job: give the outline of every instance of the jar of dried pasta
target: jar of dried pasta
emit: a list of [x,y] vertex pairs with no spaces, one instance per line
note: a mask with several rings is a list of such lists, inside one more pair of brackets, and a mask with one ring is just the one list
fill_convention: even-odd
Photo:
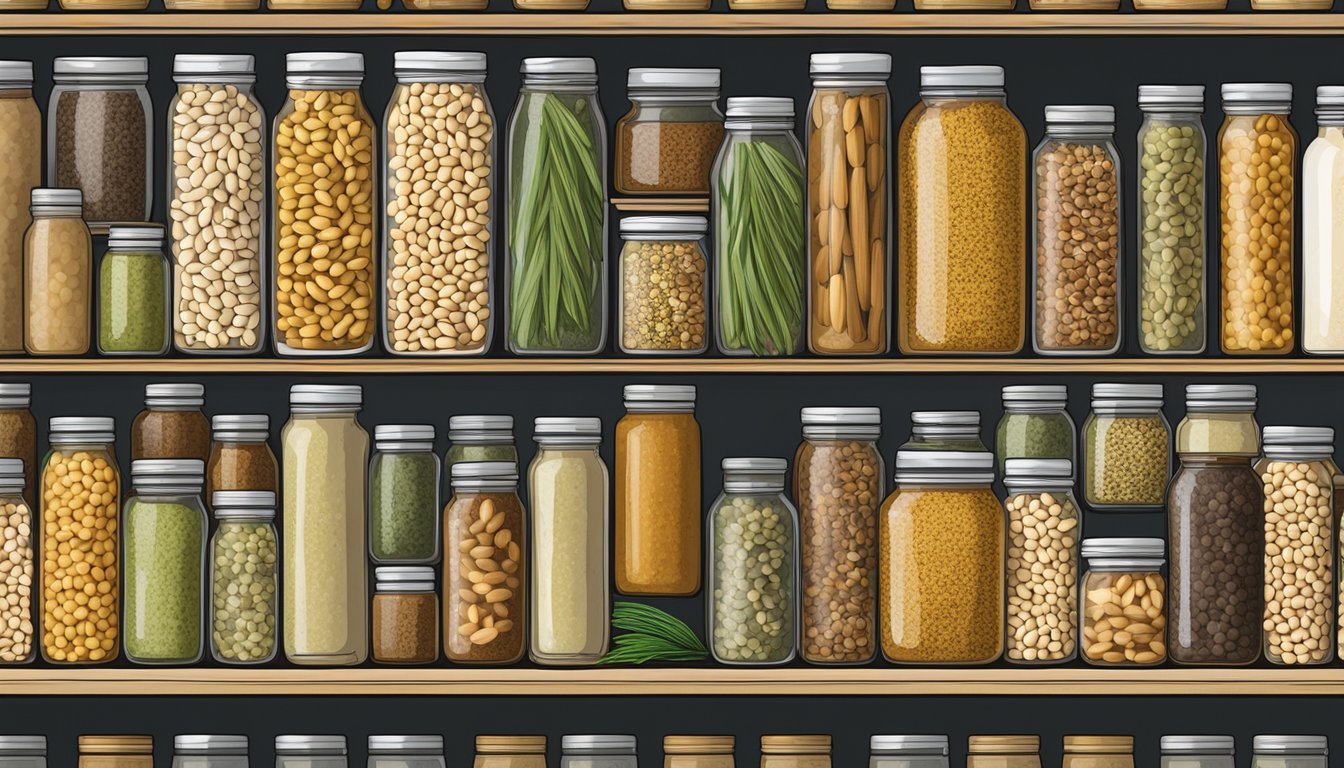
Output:
[[[720,70],[705,68],[632,68],[628,73],[627,94],[632,106],[616,123],[616,171],[614,183],[619,193],[636,195],[709,195],[712,166],[724,134],[724,116],[718,105],[720,89]],[[672,2],[700,4],[708,11],[708,0],[624,0],[627,8],[644,5],[667,9]]]
[[446,655],[451,662],[472,664],[511,664],[522,658],[527,638],[525,588],[525,511],[518,495],[518,470],[516,462],[461,462],[451,466],[452,497],[444,509],[443,628]]
[[1162,572],[1164,564],[1164,540],[1155,538],[1093,538],[1083,542],[1081,552],[1087,563],[1082,585],[1082,657],[1087,663],[1102,666],[1148,666],[1162,664],[1167,658],[1167,639],[1166,584]]
[[831,737],[827,735],[765,735],[760,738],[760,768],[831,768]]
[[1025,167],[1027,152],[1025,130],[1007,106],[1003,68],[995,66],[921,67],[921,100],[906,117],[901,127],[896,165],[899,175],[899,264],[897,272],[897,339],[904,354],[939,353],[1013,354],[1022,348],[1025,333],[1024,314],[1026,190]]
[[1133,743],[1133,736],[1065,736],[1063,741],[1064,749],[1061,768],[1134,768]]
[[1083,426],[1082,443],[1084,500],[1090,507],[1120,509],[1158,509],[1166,503],[1167,482],[1171,471],[1171,429],[1163,413],[1163,385],[1156,384],[1098,383],[1093,385],[1091,410]]
[[1040,749],[1040,737],[1035,735],[973,735],[968,738],[966,768],[1041,768]]
[[999,658],[1004,646],[1004,589],[1003,570],[1006,536],[1005,514],[992,489],[994,456],[989,452],[899,450],[896,458],[895,489],[881,508],[880,597],[883,653],[891,662],[917,664],[987,664]]
[[619,227],[623,243],[620,256],[619,333],[621,351],[627,354],[646,355],[698,354],[706,350],[708,342],[707,311],[709,279],[705,240],[709,220],[700,216],[641,216],[622,218]]

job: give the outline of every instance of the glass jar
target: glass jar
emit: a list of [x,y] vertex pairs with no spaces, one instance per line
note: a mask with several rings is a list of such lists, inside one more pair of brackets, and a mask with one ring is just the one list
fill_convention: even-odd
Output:
[[368,652],[367,557],[366,526],[368,435],[356,419],[362,404],[362,388],[357,385],[295,385],[290,388],[291,417],[281,432],[284,477],[283,546],[284,646],[286,658],[293,664],[351,666],[364,662]]
[[382,566],[374,569],[375,584],[372,600],[372,657],[374,662],[392,664],[431,664],[439,659],[439,605],[434,583],[436,579],[434,569],[428,566]]
[[1072,463],[1076,462],[1076,431],[1074,423],[1067,411],[1067,387],[1062,385],[1010,385],[1002,388],[1002,401],[1004,412],[996,428],[995,450],[999,472],[1003,471],[1007,458],[1067,459]]
[[[1150,666],[1163,664],[1167,657],[1167,639],[1166,584],[1161,572],[1164,562],[1164,540],[1153,538],[1094,538],[1083,541],[1081,551],[1088,568],[1084,573],[1082,591],[1082,659],[1090,664],[1100,666]],[[1117,607],[1130,622],[1117,628],[1111,620]]]
[[831,768],[831,735],[765,735],[760,738],[760,768]]
[[911,437],[899,448],[903,450],[971,451],[976,452],[988,450],[980,438],[980,415],[978,411],[913,411],[911,415]]
[[948,768],[948,738],[944,735],[872,735],[870,739],[870,753],[869,768]]
[[[592,58],[527,58],[521,63],[522,85],[509,127],[507,188],[509,197],[507,282],[509,294],[506,308],[508,349],[515,354],[596,354],[606,347],[607,306],[606,233],[606,124],[597,96],[597,64]],[[565,222],[564,246],[554,243],[549,223]],[[556,188],[568,190],[568,195],[551,194]]]
[[31,355],[82,355],[89,351],[92,295],[92,247],[89,229],[82,219],[82,195],[78,189],[58,189],[40,188],[31,190],[31,222],[25,235],[23,270],[24,348]]
[[248,737],[241,735],[175,735],[174,740],[174,751],[172,768],[249,768],[248,753]]
[[493,111],[483,87],[486,77],[486,57],[483,53],[414,51],[395,53],[396,87],[386,109],[382,135],[384,159],[382,183],[386,201],[383,235],[384,267],[383,344],[391,354],[409,356],[486,354],[491,344],[496,291],[494,279],[495,155]]
[[440,462],[432,447],[436,432],[432,425],[380,425],[374,428],[375,450],[369,469],[369,549],[372,562],[380,564],[434,564],[440,559],[440,498]]
[[625,735],[564,735],[562,739],[562,755],[559,768],[638,768],[636,737]]
[[1071,661],[1076,657],[1078,641],[1077,579],[1079,570],[1082,512],[1073,491],[1073,464],[1067,459],[1013,459],[1007,460],[1003,481],[1006,491],[1005,505],[1008,521],[1008,542],[1006,566],[1007,615],[1006,658],[1012,664],[1056,664]]
[[153,768],[153,741],[151,736],[78,736],[79,759],[77,768]]
[[[616,191],[630,195],[709,195],[712,166],[724,135],[724,116],[718,106],[720,87],[720,69],[675,69],[631,68],[628,73],[627,94],[632,108],[616,123]],[[673,10],[709,10],[709,0],[624,0],[626,9]]]
[[1091,411],[1084,423],[1082,439],[1084,499],[1088,506],[1100,509],[1158,509],[1166,503],[1167,484],[1171,469],[1170,426],[1162,412],[1164,387],[1160,384],[1123,384],[1099,383],[1092,386]]
[[887,83],[891,70],[891,56],[884,53],[827,53],[811,55],[810,68],[813,89],[808,113],[807,165],[812,169],[807,186],[809,351],[820,355],[880,355],[888,352],[888,307],[890,303],[890,178],[886,171],[891,146],[890,135],[891,113]]
[[1169,599],[1171,623],[1168,644],[1170,659],[1183,664],[1243,665],[1253,663],[1260,656],[1260,624],[1265,620],[1262,579],[1266,564],[1263,486],[1252,465],[1259,448],[1255,427],[1256,388],[1252,385],[1192,385],[1187,388],[1187,417],[1181,422],[1177,442],[1180,464],[1168,491],[1168,542],[1170,549]]
[[1005,556],[1006,526],[1003,508],[990,486],[993,481],[993,455],[987,452],[898,450],[896,457],[895,489],[882,506],[880,578],[884,656],[892,662],[914,664],[983,664],[997,660],[1003,651],[1005,630],[1003,562]]
[[1294,427],[1265,426],[1263,455],[1254,468],[1262,485],[1263,519],[1255,515],[1257,522],[1263,522],[1264,542],[1263,579],[1263,645],[1266,658],[1273,663],[1285,665],[1317,665],[1330,663],[1334,657],[1335,638],[1331,635],[1335,597],[1336,530],[1334,477],[1338,471],[1333,462],[1333,429],[1326,427]]
[[368,768],[445,768],[443,737],[439,735],[370,735],[368,739]]
[[19,459],[23,462],[24,479],[22,493],[30,508],[36,509],[38,500],[42,498],[36,480],[39,465],[36,442],[36,424],[31,409],[31,383],[0,383],[0,457]]
[[968,737],[966,768],[1041,768],[1039,735],[980,736],[973,735]]
[[[31,190],[41,186],[42,170],[42,118],[33,95],[33,63],[26,61],[0,61],[0,167],[7,169],[0,181],[0,315],[0,354],[15,354],[24,352],[23,274],[25,233],[31,223],[31,216],[25,204],[29,199]],[[40,0],[38,8],[46,8],[46,0]],[[11,3],[6,8],[20,7]]]
[[[735,740],[733,736],[690,736],[668,735],[663,738],[664,759],[663,768],[735,768],[734,751]],[[43,765],[34,768],[45,768]]]
[[1160,768],[1235,768],[1235,739],[1231,736],[1205,735],[1163,735],[1160,740],[1161,758]]
[[794,459],[794,498],[798,506],[802,571],[800,588],[801,654],[808,663],[857,664],[869,662],[876,653],[876,584],[878,529],[877,510],[884,496],[883,481],[885,474],[877,442],[881,433],[881,409],[874,407],[842,408],[810,407],[801,409],[803,438]]
[[1139,255],[1139,347],[1146,354],[1199,354],[1205,350],[1207,278],[1205,257],[1207,218],[1205,191],[1206,137],[1202,121],[1205,87],[1201,85],[1139,85],[1138,104],[1144,117],[1138,133],[1139,173],[1137,212]]
[[445,470],[450,470],[453,465],[460,462],[509,461],[518,462],[518,456],[513,437],[513,417],[508,415],[463,415],[449,417],[449,447],[445,456]]
[[159,225],[113,225],[109,227],[108,248],[100,263],[98,310],[98,352],[103,355],[128,355],[159,356],[168,352],[168,263],[162,251],[164,231]]
[[792,98],[734,97],[727,100],[726,136],[713,166],[714,282],[717,348],[721,354],[733,356],[786,356],[798,353],[802,343],[804,307],[805,220],[803,153],[794,133],[794,106]]
[[1221,347],[1224,354],[1287,354],[1293,350],[1293,229],[1297,135],[1289,121],[1293,86],[1285,83],[1223,83],[1222,90],[1225,118],[1219,133],[1222,289],[1222,324]]
[[[4,541],[4,599],[0,601],[0,665],[23,664],[32,661],[36,656],[34,644],[35,637],[32,586],[36,577],[35,569],[33,533],[38,526],[38,521],[24,496],[24,461],[16,458],[0,458],[0,540]],[[0,737],[0,768],[25,768],[6,764],[6,743]]]
[[546,768],[546,736],[525,736],[511,735],[505,736],[477,735],[475,739],[476,754],[474,758],[473,768]]
[[[149,63],[146,57],[86,57],[56,57],[48,113],[47,142],[47,181],[56,187],[80,189],[83,194],[85,218],[95,233],[104,233],[108,224],[149,221],[154,181],[152,174],[152,107],[147,88]],[[61,0],[62,8],[83,7],[105,10],[143,10],[148,0]]]
[[[452,496],[444,510],[444,593],[443,629],[446,655],[451,662],[474,664],[511,664],[522,658],[527,630],[524,585],[527,577],[525,511],[517,492],[518,478],[516,462],[460,462],[451,467]],[[504,573],[503,582],[494,577],[486,581],[485,573]],[[492,544],[483,544],[480,537],[492,534]]]
[[212,497],[215,491],[279,491],[279,472],[277,459],[269,443],[269,416],[265,414],[221,414],[212,418],[212,440],[207,467],[207,491]]
[[210,650],[214,660],[226,664],[263,664],[274,659],[277,651],[276,632],[279,556],[275,523],[276,493],[269,490],[223,490],[211,494],[210,502],[216,521],[216,529],[210,545],[210,569],[212,585],[210,619]]
[[1253,740],[1253,753],[1252,768],[1328,768],[1328,744],[1326,736],[1291,735],[1256,735]]
[[625,416],[617,422],[615,438],[615,522],[614,529],[615,587],[620,594],[680,597],[695,595],[700,589],[701,553],[701,433],[694,412],[696,393],[694,385],[629,385],[624,388]]
[[602,658],[608,650],[610,612],[608,548],[609,544],[609,474],[599,452],[602,427],[600,419],[583,417],[545,417],[536,419],[534,435],[539,448],[527,472],[533,541],[530,608],[531,612],[530,657],[536,663],[550,665],[590,664]]
[[773,665],[786,663],[796,656],[798,641],[798,573],[797,512],[784,493],[784,481],[788,468],[787,460],[771,458],[727,458],[722,461],[724,490],[710,507],[706,557],[708,568],[706,627],[714,660],[728,665]]
[[1033,279],[1035,294],[1033,350],[1039,354],[1107,355],[1119,350],[1123,318],[1120,310],[1121,278],[1119,265],[1121,224],[1119,155],[1114,143],[1115,108],[1107,105],[1059,105],[1045,107],[1046,134],[1034,151],[1033,240]]
[[341,735],[277,735],[275,739],[276,768],[348,768],[346,737]]
[[[364,76],[364,55],[356,53],[287,53],[287,99],[274,121],[274,225],[274,300],[275,346],[277,354],[301,356],[357,355],[372,348],[375,329],[377,254],[375,233],[377,205],[374,123],[359,92]],[[328,207],[304,191],[318,178],[309,161],[327,150],[339,165],[328,169],[332,179],[333,205]],[[316,139],[303,125],[326,122],[330,139]],[[269,7],[303,5],[314,0],[268,0]]]
[[47,768],[47,740],[45,735],[5,735],[0,737],[0,766],[7,768]]
[[1064,736],[1064,752],[1060,768],[1134,768],[1133,747],[1133,736],[1110,736]]
[[[49,424],[50,449],[42,461],[40,498],[42,519],[56,521],[40,525],[43,557],[41,570],[42,607],[42,656],[45,662],[56,664],[98,663],[116,660],[120,646],[119,516],[121,483],[113,445],[116,434],[112,417],[53,417]],[[76,555],[91,567],[83,588],[74,588],[77,569],[72,560]],[[83,616],[66,609],[67,604],[87,597]],[[89,596],[83,589],[92,584],[96,595]],[[65,619],[74,617],[74,625],[67,624]]]
[[906,117],[901,127],[896,166],[899,173],[899,240],[897,336],[902,354],[961,353],[1012,354],[1023,347],[1026,222],[1025,131],[1007,106],[1002,67],[925,67],[921,67],[921,100]]
[[[266,219],[266,123],[264,111],[255,93],[255,63],[252,55],[180,54],[174,57],[173,77],[177,89],[168,111],[168,132],[173,150],[169,153],[168,186],[168,218],[172,222],[173,288],[173,343],[177,351],[188,354],[244,354],[259,351],[265,342],[265,271],[262,266]],[[260,0],[165,0],[166,7],[257,8]],[[216,138],[225,129],[230,137],[227,146],[216,147]],[[210,103],[228,107],[212,115]]]
[[709,281],[705,239],[709,220],[700,216],[640,216],[621,219],[619,227],[623,244],[620,256],[619,342],[622,353],[636,355],[692,355],[704,352],[708,345],[707,310]]
[[134,419],[131,430],[131,460],[165,458],[193,458],[205,462],[210,456],[210,425],[202,410],[204,403],[204,385],[189,383],[149,384],[145,387],[145,408]]
[[1309,354],[1344,354],[1344,307],[1337,308],[1335,303],[1344,303],[1344,233],[1336,233],[1335,218],[1344,219],[1344,164],[1338,152],[1344,146],[1344,86],[1320,86],[1316,90],[1318,134],[1306,149],[1302,162],[1304,179],[1302,211],[1303,219],[1303,254],[1302,347]]

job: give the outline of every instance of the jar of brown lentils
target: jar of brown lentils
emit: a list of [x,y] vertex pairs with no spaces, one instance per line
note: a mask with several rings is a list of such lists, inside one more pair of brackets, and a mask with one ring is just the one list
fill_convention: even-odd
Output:
[[624,243],[620,257],[621,291],[619,297],[620,349],[627,354],[670,355],[703,353],[707,346],[706,306],[708,281],[705,239],[709,221],[703,216],[645,216],[624,218],[620,223],[620,232]]
[[[633,68],[628,72],[627,93],[632,107],[616,124],[616,159],[615,188],[622,194],[647,195],[709,195],[712,167],[724,135],[724,113],[719,109],[720,70],[691,68]],[[666,9],[673,4],[689,6],[701,2],[708,11],[708,0],[625,0],[626,8],[643,7]]]

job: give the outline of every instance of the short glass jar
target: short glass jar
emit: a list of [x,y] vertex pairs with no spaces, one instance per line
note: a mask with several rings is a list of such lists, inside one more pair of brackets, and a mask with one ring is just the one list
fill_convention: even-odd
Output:
[[[696,736],[668,735],[663,738],[664,759],[663,768],[735,768],[734,750],[735,740],[734,736]],[[24,765],[17,768],[29,768]],[[44,768],[42,765],[34,768]]]
[[276,763],[274,768],[348,768],[346,737],[342,735],[279,735],[275,737],[274,748]]
[[1253,740],[1253,756],[1251,768],[1328,768],[1328,737],[1323,735],[1256,735]]
[[23,481],[21,491],[29,506],[35,510],[41,495],[37,483],[39,464],[37,452],[36,422],[31,409],[31,383],[0,383],[0,457],[17,459],[23,462]]
[[870,753],[869,768],[948,768],[948,738],[944,735],[872,735],[870,739]]
[[217,524],[210,546],[211,599],[209,616],[211,656],[220,663],[242,665],[261,664],[273,660],[277,653],[277,626],[280,553],[275,525],[276,493],[269,490],[226,490],[212,493],[209,500]]
[[443,737],[439,735],[370,735],[367,742],[368,768],[445,768],[444,748]]
[[1002,388],[1002,401],[1004,412],[996,428],[995,451],[999,472],[1003,471],[1006,460],[1014,458],[1065,459],[1076,465],[1076,427],[1067,410],[1067,387],[1063,385],[1010,385]]
[[1076,658],[1078,642],[1078,588],[1082,510],[1073,493],[1073,466],[1067,459],[1014,459],[1007,460],[1003,481],[1006,491],[1005,507],[1008,515],[1006,574],[1007,603],[1005,657],[1012,664],[1059,664]]
[[562,739],[562,752],[560,768],[638,768],[636,737],[627,735],[564,735]]
[[622,218],[619,225],[623,246],[620,254],[619,339],[621,352],[634,355],[693,355],[706,351],[709,339],[707,312],[709,279],[706,244],[708,220],[701,216],[639,216]]
[[82,736],[78,736],[79,768],[153,768],[153,740],[151,736]]
[[479,735],[475,737],[476,752],[473,763],[473,768],[546,768],[546,736],[509,735],[505,736]]
[[[720,73],[718,69],[673,69],[633,68],[628,72],[627,93],[632,108],[616,123],[616,176],[614,184],[618,193],[632,195],[709,195],[712,166],[724,134],[724,115],[719,108]],[[627,8],[646,6],[660,10],[709,8],[707,0],[624,0]]]
[[1133,745],[1133,736],[1065,736],[1063,741],[1064,749],[1061,768],[1134,768]]
[[157,225],[113,225],[109,227],[108,249],[100,262],[98,312],[98,353],[105,355],[129,355],[156,356],[166,354],[169,346],[168,263],[163,251],[164,229]]
[[[0,665],[26,664],[36,657],[36,632],[33,608],[35,604],[33,587],[36,580],[34,538],[40,521],[23,497],[24,483],[24,461],[16,458],[0,458],[0,538],[4,543],[4,599],[0,599]],[[5,764],[6,743],[0,738],[0,768],[23,768]]]
[[2,735],[0,739],[0,768],[47,768],[47,737],[42,735]]
[[830,735],[765,735],[760,738],[760,768],[831,768],[831,752],[832,740]]
[[1191,384],[1186,386],[1186,415],[1177,425],[1175,442],[1177,454],[1221,454],[1253,457],[1258,454],[1260,445],[1260,428],[1256,421],[1257,387],[1252,384]]
[[1035,735],[973,735],[968,737],[966,768],[1041,768],[1040,747],[1040,737]]
[[431,664],[439,658],[439,604],[435,589],[436,572],[430,566],[381,566],[374,569],[375,581],[372,600],[372,634],[371,653],[374,662],[392,664]]
[[1084,501],[1092,508],[1124,510],[1157,509],[1165,505],[1168,480],[1171,472],[1171,429],[1163,413],[1163,386],[1159,384],[1123,384],[1099,383],[1092,386],[1091,411],[1084,423],[1082,439]]
[[174,736],[174,747],[172,768],[249,768],[248,751],[248,737],[243,735],[207,735],[184,734]]
[[279,466],[274,452],[269,443],[269,416],[265,414],[220,414],[211,419],[211,444],[207,467],[207,494],[211,496],[217,491],[264,491],[279,492]]
[[204,385],[191,383],[173,383],[169,384],[148,384],[145,388],[145,408],[134,419],[131,429],[131,459],[178,459],[191,458],[206,462],[210,456],[210,424],[203,412],[205,390]]
[[1235,740],[1232,736],[1210,735],[1167,735],[1161,737],[1160,743],[1161,757],[1160,768],[1235,768]]
[[450,471],[453,465],[460,462],[505,461],[519,461],[513,434],[513,417],[509,415],[461,415],[450,417],[448,428],[449,445],[444,460],[444,471]]
[[980,415],[978,411],[915,411],[910,413],[911,425],[911,435],[907,442],[900,446],[900,450],[964,451],[988,451],[981,438],[980,425]]
[[92,248],[90,231],[83,220],[83,196],[79,189],[34,188],[30,196],[31,223],[24,236],[23,274],[24,348],[30,355],[83,355],[89,351],[93,284]]
[[[7,170],[0,182],[0,354],[15,354],[24,352],[24,307],[23,302],[24,234],[32,222],[27,208],[32,190],[41,186],[43,158],[42,135],[42,117],[33,94],[33,62],[0,60],[0,166]],[[38,0],[34,3],[15,0],[3,3],[4,10],[18,10],[29,4],[40,10],[46,8],[47,0]]]
[[375,450],[369,468],[369,537],[370,557],[374,563],[412,565],[437,563],[440,557],[440,461],[434,450],[435,428],[431,425],[406,424],[402,425],[378,425],[374,431]]
[[[1081,552],[1087,565],[1082,584],[1082,656],[1084,661],[1097,666],[1150,666],[1162,664],[1167,658],[1166,583],[1161,571],[1164,565],[1164,540],[1155,538],[1094,538],[1083,541]],[[1130,622],[1117,628],[1111,621],[1117,607]]]

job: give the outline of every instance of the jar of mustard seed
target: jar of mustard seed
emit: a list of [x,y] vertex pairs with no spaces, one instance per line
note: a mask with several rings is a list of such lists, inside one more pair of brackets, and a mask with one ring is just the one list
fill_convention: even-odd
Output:
[[90,231],[83,219],[83,195],[79,189],[34,188],[30,194],[31,222],[24,236],[23,276],[24,348],[29,355],[84,355],[90,348],[93,269]]
[[269,443],[269,416],[265,414],[220,414],[211,419],[212,439],[207,466],[207,492],[211,495],[217,491],[262,491],[279,492],[279,472],[278,461]]
[[47,737],[42,735],[2,735],[0,739],[0,767],[7,768],[47,768]]
[[175,736],[172,768],[249,768],[248,753],[248,737],[243,735],[205,735],[185,734]]
[[948,738],[944,735],[872,735],[870,739],[870,755],[869,768],[948,768]]
[[979,411],[915,411],[910,414],[911,422],[911,435],[907,442],[900,446],[900,450],[966,451],[988,451],[981,438]]
[[346,737],[341,735],[278,735],[275,739],[276,768],[348,768]]
[[1003,471],[1006,460],[1014,458],[1065,459],[1076,465],[1076,427],[1067,410],[1067,387],[1062,385],[1010,385],[1002,388],[1003,414],[996,428],[995,451],[999,472]]
[[477,735],[475,739],[475,754],[473,768],[546,768],[546,736],[510,735],[505,736],[491,735]]
[[1061,768],[1134,768],[1133,743],[1133,736],[1065,736],[1063,741],[1064,749]]
[[1253,753],[1252,768],[1325,768],[1329,765],[1328,754],[1328,737],[1323,735],[1256,735],[1253,740]]
[[204,403],[204,385],[191,383],[149,384],[145,387],[145,409],[135,416],[131,430],[131,460],[162,458],[193,458],[205,462],[210,456],[210,425],[202,410]]
[[519,461],[513,434],[513,417],[509,415],[461,415],[450,417],[448,429],[449,446],[444,461],[444,471],[449,472],[452,466],[459,462],[504,461]]
[[[627,93],[632,108],[616,123],[616,188],[619,193],[633,195],[709,195],[712,164],[723,138],[725,117],[719,107],[720,73],[719,69],[671,69],[633,68],[628,72]],[[655,6],[659,9],[708,9],[709,0],[624,0],[627,8]]]
[[1163,413],[1163,385],[1156,384],[1098,383],[1092,386],[1091,410],[1084,424],[1081,444],[1084,500],[1089,506],[1099,509],[1159,509],[1165,504],[1167,485],[1171,470],[1171,429]]
[[765,735],[760,738],[760,768],[831,768],[831,750],[832,740],[830,735]]
[[1233,736],[1211,735],[1169,735],[1160,737],[1161,759],[1160,768],[1235,768],[1235,740]]
[[[1152,666],[1162,664],[1167,658],[1167,617],[1166,584],[1163,574],[1165,542],[1157,538],[1094,538],[1083,541],[1081,552],[1087,565],[1082,584],[1082,659],[1090,664],[1100,666]],[[1113,620],[1125,620],[1118,627]]]
[[78,736],[78,745],[79,757],[78,768],[153,768],[153,740],[151,736],[90,736]]
[[435,589],[435,570],[428,566],[382,566],[374,569],[375,582],[372,603],[372,657],[375,662],[393,664],[430,664],[439,658],[439,604]]
[[707,307],[709,281],[706,242],[708,220],[701,216],[640,216],[621,219],[619,229],[623,242],[619,265],[621,290],[618,297],[619,341],[622,353],[635,355],[692,355],[704,352],[708,345]]
[[663,768],[735,768],[734,750],[735,740],[734,736],[720,736],[666,735],[663,740],[664,758]]
[[211,590],[209,621],[211,655],[215,660],[225,664],[251,665],[269,662],[276,657],[279,573],[279,550],[275,522],[277,494],[269,490],[226,490],[212,493],[210,502],[216,521],[216,530],[209,547]]
[[39,464],[37,451],[36,422],[31,410],[31,383],[6,382],[0,384],[0,458],[11,458],[23,461],[24,467],[23,496],[29,505],[35,509],[37,500],[41,498],[36,481]]
[[451,467],[452,496],[444,509],[443,632],[446,654],[451,662],[471,664],[511,664],[522,658],[527,638],[526,583],[526,514],[518,492],[518,470],[516,462],[459,462]]
[[1041,768],[1040,747],[1040,737],[1035,735],[973,735],[968,738],[966,768]]
[[368,768],[445,768],[443,737],[439,735],[369,735],[368,740]]
[[101,261],[99,271],[98,322],[98,352],[103,355],[129,355],[156,356],[166,354],[169,344],[168,263],[163,251],[164,229],[157,225],[113,225],[109,227],[108,248]]

